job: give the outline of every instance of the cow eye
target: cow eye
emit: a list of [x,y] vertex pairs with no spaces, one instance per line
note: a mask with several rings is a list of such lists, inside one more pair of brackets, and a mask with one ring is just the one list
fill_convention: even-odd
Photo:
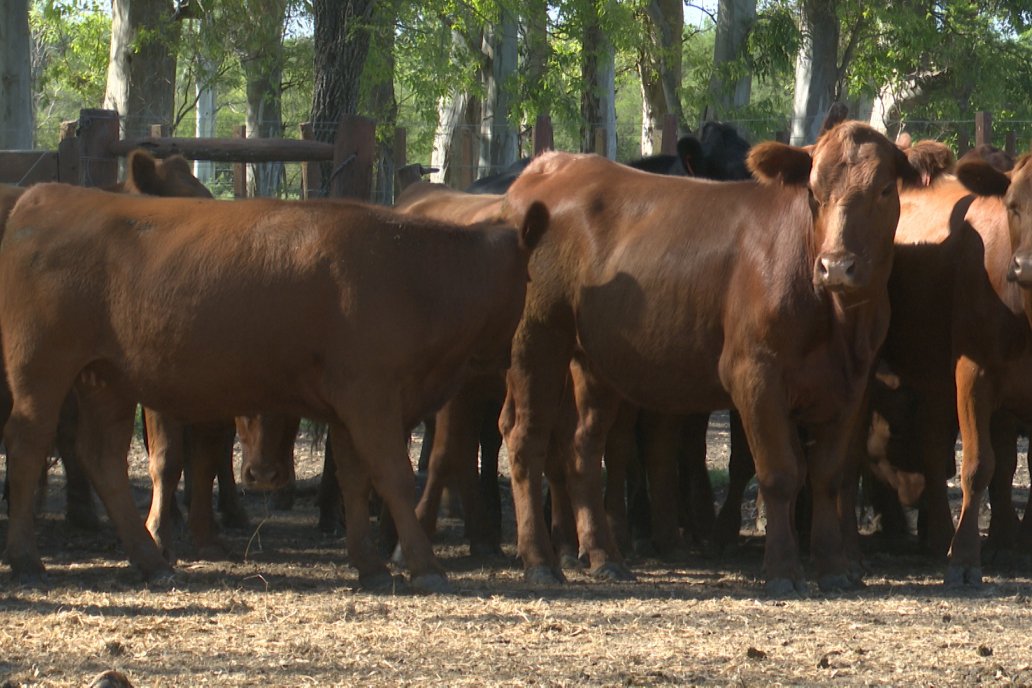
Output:
[[1008,205],[1008,211],[1015,216],[1020,216],[1020,208],[1018,204],[1013,202]]
[[894,181],[884,187],[881,192],[881,197],[889,197],[895,191],[896,187],[896,182]]

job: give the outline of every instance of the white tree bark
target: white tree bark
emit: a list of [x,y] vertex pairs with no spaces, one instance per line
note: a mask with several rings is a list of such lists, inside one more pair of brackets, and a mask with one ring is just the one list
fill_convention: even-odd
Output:
[[454,148],[455,132],[465,123],[465,114],[469,98],[468,93],[460,92],[440,100],[438,106],[438,124],[434,139],[434,144],[431,159],[431,166],[437,168],[438,172],[433,173],[430,178],[433,182],[442,183],[451,178],[451,169],[454,158]]
[[29,149],[33,147],[34,136],[30,44],[28,21],[28,0],[3,0],[0,4],[0,149]]
[[147,136],[151,124],[172,125],[175,91],[176,53],[170,48],[178,41],[179,25],[173,18],[172,4],[167,0],[112,0],[112,35],[104,107],[119,111],[123,134],[128,137]]
[[639,52],[638,67],[641,84],[643,101],[641,143],[641,155],[651,155],[658,151],[661,144],[661,122],[665,114],[673,114],[680,126],[684,123],[684,116],[680,101],[680,86],[682,75],[682,40],[684,24],[683,6],[681,0],[649,0],[644,7],[646,13],[651,41],[647,42]]
[[[615,159],[616,149],[615,77],[615,48],[601,25],[596,7],[592,7],[585,19],[585,29],[582,52],[582,79],[584,90],[582,94],[581,114],[584,126],[582,133],[582,150],[596,152]],[[605,129],[604,151],[596,151],[595,132],[600,127]]]
[[485,27],[483,40],[485,89],[480,134],[479,166],[483,175],[493,174],[501,171],[514,162],[518,156],[518,136],[509,118],[514,99],[511,89],[517,67],[517,17],[503,4],[498,25]]
[[791,144],[804,145],[815,141],[824,117],[833,102],[837,77],[839,26],[836,10],[836,0],[803,0],[803,13],[802,38],[796,64],[794,109],[792,125]]
[[756,0],[719,0],[718,15],[714,48],[714,73],[710,86],[718,118],[726,116],[729,112],[748,106],[751,96],[751,75],[747,74],[732,82],[726,83],[719,71],[722,65],[739,60],[745,53],[748,33],[756,20]]

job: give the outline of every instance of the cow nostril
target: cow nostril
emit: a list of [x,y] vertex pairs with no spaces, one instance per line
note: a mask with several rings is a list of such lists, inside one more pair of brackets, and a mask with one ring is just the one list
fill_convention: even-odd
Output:
[[827,276],[829,271],[827,258],[821,258],[818,262],[818,271],[821,276]]
[[856,266],[854,261],[849,261],[845,270],[845,274],[850,277],[854,277]]

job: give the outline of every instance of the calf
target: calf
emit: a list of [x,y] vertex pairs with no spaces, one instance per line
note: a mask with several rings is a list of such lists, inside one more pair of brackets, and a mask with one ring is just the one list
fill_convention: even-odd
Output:
[[[512,220],[518,223],[534,202],[542,201],[553,210],[551,229],[532,259],[526,310],[515,337],[504,430],[512,466],[519,550],[529,579],[548,583],[562,579],[544,527],[540,493],[541,470],[571,358],[584,374],[575,396],[580,418],[575,444],[575,467],[580,479],[571,492],[582,550],[588,551],[593,568],[624,566],[606,525],[593,516],[602,511],[599,466],[605,436],[622,396],[642,406],[672,413],[699,413],[733,406],[740,411],[768,508],[768,535],[765,563],[768,587],[775,592],[797,589],[802,579],[789,511],[807,470],[815,487],[812,550],[821,587],[850,586],[835,509],[846,448],[873,361],[889,323],[887,284],[899,207],[897,179],[917,176],[901,151],[868,126],[848,121],[823,134],[812,150],[765,142],[748,156],[753,175],[764,181],[720,183],[645,175],[594,156],[548,154],[533,162],[506,194]],[[794,423],[807,425],[813,445],[804,457]]]
[[508,364],[512,334],[522,313],[529,255],[544,231],[549,216],[541,204],[531,208],[517,230],[496,224],[464,228],[412,218],[358,203],[302,203],[267,200],[224,202],[196,199],[152,199],[46,184],[28,190],[14,207],[0,253],[0,332],[15,405],[4,436],[10,454],[12,499],[6,556],[16,576],[33,577],[44,571],[34,542],[32,504],[34,480],[52,439],[61,400],[73,384],[83,399],[80,444],[88,470],[133,562],[149,577],[168,575],[170,568],[139,519],[130,495],[125,460],[136,401],[186,422],[201,422],[274,411],[329,420],[348,518],[348,546],[362,585],[382,585],[391,579],[369,538],[367,495],[370,483],[379,491],[398,525],[400,541],[416,587],[439,590],[448,583],[414,514],[413,480],[405,444],[407,429],[448,397],[467,369],[494,368]]

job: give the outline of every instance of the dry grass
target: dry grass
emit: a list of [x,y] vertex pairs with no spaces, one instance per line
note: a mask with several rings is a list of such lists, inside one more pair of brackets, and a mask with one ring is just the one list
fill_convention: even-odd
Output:
[[[478,561],[465,555],[459,523],[447,518],[438,551],[458,592],[452,595],[371,594],[355,591],[356,575],[345,563],[343,542],[316,532],[312,477],[318,461],[305,457],[299,468],[306,491],[292,513],[271,512],[262,496],[246,497],[255,529],[225,533],[239,559],[233,562],[183,562],[173,588],[148,590],[125,563],[111,531],[80,535],[51,514],[40,525],[40,542],[51,576],[46,590],[19,588],[0,577],[0,677],[1,685],[82,686],[108,667],[124,671],[137,686],[458,685],[723,685],[836,683],[846,685],[1032,685],[1032,570],[1026,558],[987,566],[987,584],[979,591],[948,592],[939,586],[940,566],[907,552],[872,551],[867,589],[854,593],[776,601],[763,598],[759,588],[761,540],[750,538],[736,554],[716,562],[701,556],[676,566],[655,560],[632,561],[639,580],[633,583],[598,583],[575,571],[566,586],[535,590],[524,583],[510,545],[506,557]],[[147,500],[140,457],[132,462],[140,502]],[[0,519],[0,536],[6,535],[6,519]]]

